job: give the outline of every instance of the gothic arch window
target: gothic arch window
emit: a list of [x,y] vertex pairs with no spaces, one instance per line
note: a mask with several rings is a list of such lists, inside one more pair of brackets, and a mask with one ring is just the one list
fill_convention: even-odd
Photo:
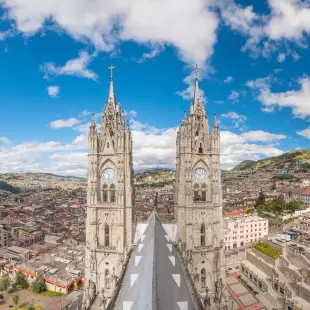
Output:
[[201,199],[202,201],[206,201],[207,193],[207,186],[206,184],[202,184],[201,189]]
[[203,153],[203,149],[202,144],[201,142],[199,148],[198,153],[201,154]]
[[200,200],[199,191],[199,186],[200,185],[196,184],[194,186],[194,201],[199,201]]
[[110,200],[111,202],[115,202],[115,186],[116,185],[112,184],[110,186]]
[[106,269],[104,274],[105,280],[105,287],[106,289],[110,289],[110,283],[109,279],[110,281],[109,276],[109,271],[110,270]]
[[206,271],[203,267],[201,270],[201,287],[203,290],[206,286]]
[[205,236],[206,232],[205,225],[203,222],[200,227],[200,242],[201,246],[205,246]]
[[110,244],[110,229],[108,224],[105,224],[104,235],[104,244],[105,246],[109,246]]
[[107,148],[109,148],[109,142],[107,142]]
[[108,185],[106,184],[105,183],[102,187],[102,198],[103,202],[107,202],[108,200]]

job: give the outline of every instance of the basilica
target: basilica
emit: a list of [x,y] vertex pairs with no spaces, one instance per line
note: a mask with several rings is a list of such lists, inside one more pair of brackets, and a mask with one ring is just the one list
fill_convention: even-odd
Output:
[[88,174],[85,273],[85,282],[82,309],[153,310],[227,309],[227,301],[223,244],[222,196],[221,183],[220,156],[220,130],[215,116],[210,127],[205,107],[200,95],[197,65],[193,100],[180,125],[176,141],[175,222],[166,224],[160,220],[155,210],[146,223],[134,223],[134,179],[132,149],[133,141],[129,125],[125,120],[125,114],[115,96],[113,73],[114,66],[110,66],[111,74],[108,99],[102,115],[99,132],[93,116],[88,135]]

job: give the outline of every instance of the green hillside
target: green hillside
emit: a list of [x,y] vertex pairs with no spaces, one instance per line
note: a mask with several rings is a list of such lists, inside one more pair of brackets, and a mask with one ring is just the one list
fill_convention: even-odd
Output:
[[159,169],[155,170],[150,170],[140,173],[136,174],[135,179],[135,185],[139,187],[159,187],[171,184],[175,181],[175,171],[166,169]]
[[265,158],[267,159],[260,160],[249,165],[245,165],[245,166],[238,169],[233,170],[255,170],[259,169],[266,170],[270,170],[281,169],[285,171],[296,171],[294,172],[303,171],[309,171],[310,167],[310,150],[295,150],[280,155],[275,157]]

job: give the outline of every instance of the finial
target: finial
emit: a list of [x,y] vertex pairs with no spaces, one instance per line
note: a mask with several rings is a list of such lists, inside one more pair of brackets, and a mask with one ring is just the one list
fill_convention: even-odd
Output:
[[212,126],[218,126],[217,121],[216,115],[218,114],[214,113],[214,125]]
[[112,81],[113,79],[113,69],[117,68],[116,67],[112,65],[109,67],[108,68],[111,72],[111,77],[110,77]]
[[92,121],[96,120],[95,119],[95,116],[94,118],[95,114],[93,112],[92,114]]
[[185,121],[187,117],[186,113],[186,110],[184,110],[184,119]]
[[199,75],[199,70],[202,68],[199,68],[197,62],[195,66],[192,67],[195,69],[196,78],[198,81]]
[[129,120],[126,121],[127,129],[130,129]]

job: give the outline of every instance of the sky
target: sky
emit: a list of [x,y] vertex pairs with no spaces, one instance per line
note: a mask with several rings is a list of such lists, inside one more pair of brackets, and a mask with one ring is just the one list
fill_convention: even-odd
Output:
[[194,82],[194,65],[199,64],[200,86],[210,125],[215,112],[220,123],[221,137],[221,167],[229,170],[244,159],[258,160],[295,149],[305,149],[310,147],[310,64],[309,60],[310,8],[309,1],[295,0],[238,1],[228,0],[91,0],[44,0],[0,0],[0,172],[47,172],[65,175],[85,176],[87,172],[87,134],[91,113],[95,113],[98,124],[108,95],[110,73],[108,67],[114,64],[114,79],[116,96],[125,112],[133,133],[134,169],[139,170],[153,168],[175,168],[175,139],[179,124],[192,99]]

